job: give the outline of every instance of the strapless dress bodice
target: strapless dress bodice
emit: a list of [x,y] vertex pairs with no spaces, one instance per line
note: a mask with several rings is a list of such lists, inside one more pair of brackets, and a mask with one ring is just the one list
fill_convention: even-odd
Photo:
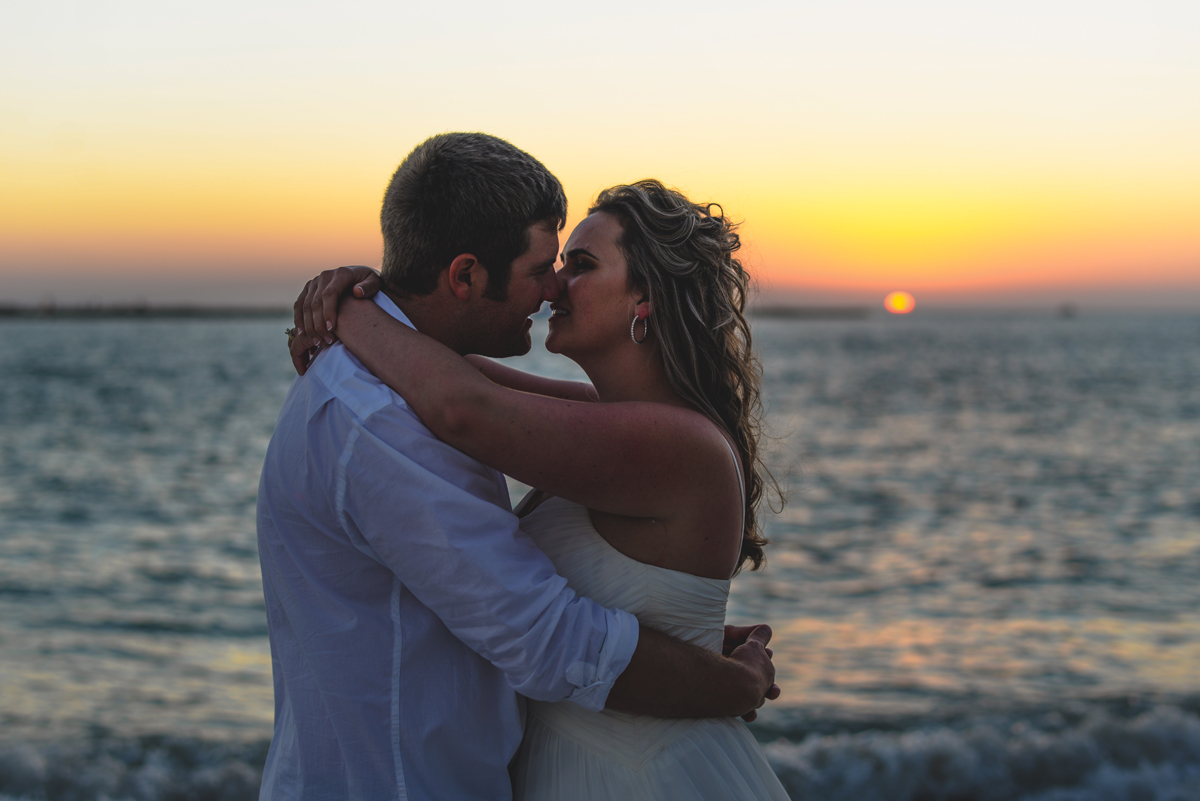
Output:
[[[786,801],[787,797],[750,732],[740,720],[729,718],[667,719],[609,711],[593,712],[570,702],[548,703],[529,700],[526,734],[514,770],[514,796],[517,801],[608,799],[767,799]],[[522,519],[521,528],[546,553],[577,594],[634,614],[641,624],[715,652],[720,652],[730,581],[706,578],[641,563],[617,551],[596,531],[587,508],[559,498],[549,498]]]
[[596,531],[586,507],[552,496],[521,520],[521,529],[548,555],[558,571],[578,595],[589,597],[605,606],[621,608],[635,615],[642,624],[713,651],[720,651],[730,581],[701,577],[640,562],[620,553]]

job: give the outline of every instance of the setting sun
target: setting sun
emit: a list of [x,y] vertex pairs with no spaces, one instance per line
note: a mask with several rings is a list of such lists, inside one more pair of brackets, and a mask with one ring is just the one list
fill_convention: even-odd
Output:
[[886,309],[890,312],[896,314],[906,314],[911,312],[915,306],[915,301],[913,297],[909,292],[897,291],[889,294],[885,299],[884,304]]

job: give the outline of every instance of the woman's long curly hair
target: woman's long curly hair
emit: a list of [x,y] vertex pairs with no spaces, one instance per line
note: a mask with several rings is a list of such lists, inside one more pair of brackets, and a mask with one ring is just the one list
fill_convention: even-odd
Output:
[[780,491],[758,452],[762,425],[761,366],[752,349],[751,330],[744,313],[751,279],[734,254],[741,248],[736,228],[718,204],[697,204],[656,180],[644,180],[603,190],[588,213],[604,211],[615,216],[623,228],[618,244],[628,263],[630,287],[644,290],[652,307],[647,333],[659,348],[670,385],[677,394],[707,416],[729,436],[740,453],[745,475],[745,519],[738,571],[749,561],[756,570],[764,561],[763,546],[767,544],[756,514],[765,489]]

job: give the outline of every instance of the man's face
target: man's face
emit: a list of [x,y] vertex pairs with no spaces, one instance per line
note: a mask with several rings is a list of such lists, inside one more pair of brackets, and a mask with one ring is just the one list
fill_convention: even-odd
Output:
[[554,269],[559,247],[558,232],[552,225],[536,223],[529,228],[529,247],[513,262],[506,297],[503,301],[496,301],[482,296],[478,301],[474,352],[484,356],[502,357],[522,355],[528,352],[531,346],[530,330],[532,325],[530,316],[539,310],[543,302],[556,300],[559,289]]

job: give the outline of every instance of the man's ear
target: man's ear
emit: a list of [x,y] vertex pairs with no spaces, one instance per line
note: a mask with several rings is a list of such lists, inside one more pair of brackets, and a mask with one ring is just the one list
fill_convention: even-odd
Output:
[[482,263],[472,254],[464,253],[456,257],[451,263],[447,272],[447,278],[450,290],[458,300],[465,302],[482,294],[487,286],[487,273]]

